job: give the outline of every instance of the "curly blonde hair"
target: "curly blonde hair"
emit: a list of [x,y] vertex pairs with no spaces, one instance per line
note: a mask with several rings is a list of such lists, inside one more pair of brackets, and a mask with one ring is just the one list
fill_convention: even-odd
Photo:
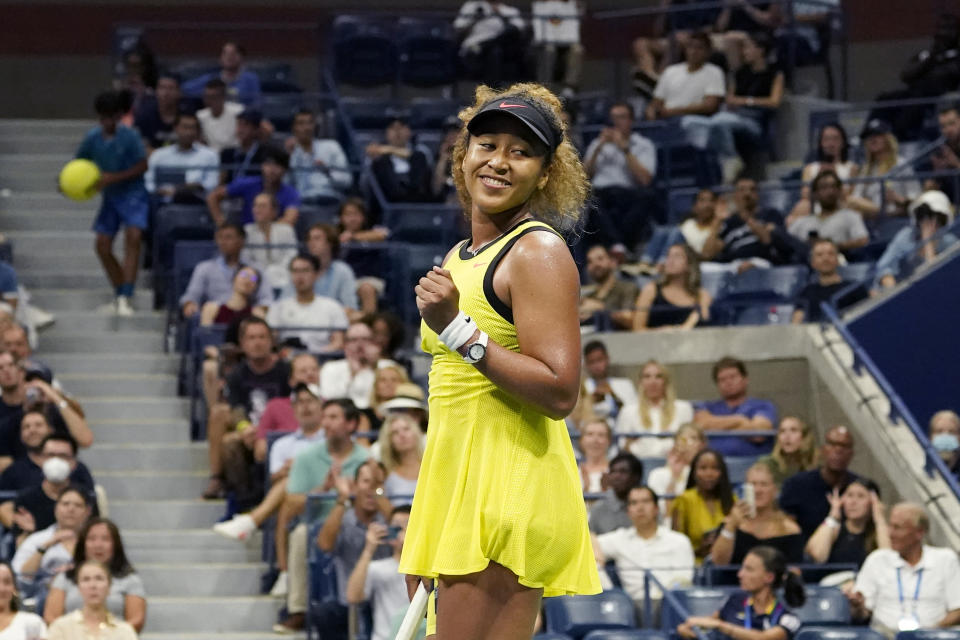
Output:
[[530,212],[537,218],[555,227],[567,227],[579,220],[589,193],[589,182],[578,153],[569,140],[566,127],[560,115],[564,108],[558,97],[542,85],[531,83],[517,83],[500,92],[486,85],[478,86],[475,93],[475,103],[461,111],[458,116],[463,124],[453,150],[452,161],[452,176],[465,216],[469,219],[472,206],[462,169],[470,137],[466,125],[486,103],[509,96],[520,96],[534,104],[538,109],[564,136],[556,151],[546,157],[547,184],[533,193],[528,201]]

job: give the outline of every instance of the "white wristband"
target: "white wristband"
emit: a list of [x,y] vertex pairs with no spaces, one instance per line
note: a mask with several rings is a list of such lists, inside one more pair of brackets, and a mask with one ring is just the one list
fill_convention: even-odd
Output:
[[733,540],[735,539],[735,535],[734,533],[729,531],[725,528],[720,529],[720,536],[729,540]]
[[835,529],[841,529],[841,523],[836,519],[829,515],[823,522],[830,528]]
[[462,310],[458,314],[438,336],[440,341],[452,351],[456,351],[468,341],[479,328],[473,319],[466,315]]

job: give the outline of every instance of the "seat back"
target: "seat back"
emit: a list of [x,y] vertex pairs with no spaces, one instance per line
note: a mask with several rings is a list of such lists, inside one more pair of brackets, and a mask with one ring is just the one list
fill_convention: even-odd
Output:
[[[679,605],[685,609],[687,614],[693,616],[708,616],[719,610],[726,600],[736,589],[732,588],[717,587],[711,588],[693,587],[689,588],[671,590],[670,594],[674,597]],[[684,620],[674,608],[665,604],[661,614],[661,627],[664,631],[671,632]]]
[[[847,627],[827,627],[803,626],[796,636],[794,640],[882,640],[886,637],[868,627],[859,627],[855,626]],[[956,640],[957,636],[953,636],[950,640]]]
[[385,19],[362,16],[341,15],[336,18],[333,25],[333,68],[336,81],[342,84],[366,87],[370,87],[393,83],[397,78],[398,51],[394,36],[393,21]]
[[598,630],[589,632],[582,640],[669,640],[671,636],[659,630],[647,629],[631,629],[627,630]]
[[340,203],[332,203],[323,205],[315,204],[308,205],[303,203],[299,208],[299,214],[295,226],[297,238],[304,243],[307,238],[307,234],[311,226],[318,223],[336,224]]
[[896,640],[960,640],[960,629],[953,628],[949,629],[921,629],[913,631],[902,631],[897,634]]
[[433,19],[425,18],[401,18],[398,24],[399,77],[403,84],[416,87],[432,87],[451,84],[456,81],[458,50],[455,34],[450,21],[442,18]]
[[808,270],[801,266],[783,266],[766,269],[762,268],[750,269],[732,278],[725,296],[727,300],[747,301],[782,302],[789,303],[793,301],[799,291],[806,283]]
[[583,638],[590,631],[601,629],[625,629],[634,627],[636,618],[634,604],[627,594],[619,590],[609,590],[596,595],[586,596],[561,596],[544,600],[544,606],[547,631],[566,634],[575,639]]
[[793,610],[803,624],[820,625],[849,625],[851,618],[849,603],[846,597],[838,587],[824,587],[812,585],[806,587],[806,600],[803,606]]
[[874,276],[875,264],[871,262],[859,262],[845,265],[838,267],[838,272],[845,281],[856,282],[871,282]]

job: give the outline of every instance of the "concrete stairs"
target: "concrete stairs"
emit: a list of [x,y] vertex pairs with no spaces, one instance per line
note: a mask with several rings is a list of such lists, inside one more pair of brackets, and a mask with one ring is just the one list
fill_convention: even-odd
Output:
[[188,420],[189,400],[176,397],[178,355],[163,353],[164,314],[151,311],[152,293],[143,285],[150,280],[146,273],[133,302],[138,312],[132,319],[97,314],[96,307],[113,299],[93,250],[92,222],[99,202],[74,203],[55,193],[55,175],[72,154],[91,121],[0,120],[0,231],[14,243],[14,263],[21,281],[29,288],[35,303],[57,315],[56,324],[42,333],[37,357],[52,367],[63,386],[82,403],[97,441],[80,455],[109,496],[109,516],[119,525],[128,554],[144,581],[148,595],[147,625],[141,637],[145,640],[262,640],[275,637],[270,630],[282,602],[259,594],[262,571],[258,539],[245,546],[216,536],[209,527],[225,512],[223,502],[206,502],[198,498],[207,481],[206,444],[190,442]]

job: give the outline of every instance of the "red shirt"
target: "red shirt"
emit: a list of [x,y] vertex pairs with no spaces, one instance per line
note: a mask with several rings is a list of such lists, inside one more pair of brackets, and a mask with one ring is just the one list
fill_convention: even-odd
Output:
[[268,401],[257,427],[257,439],[266,439],[269,433],[280,432],[293,432],[299,427],[296,419],[290,398],[286,396],[272,398]]

